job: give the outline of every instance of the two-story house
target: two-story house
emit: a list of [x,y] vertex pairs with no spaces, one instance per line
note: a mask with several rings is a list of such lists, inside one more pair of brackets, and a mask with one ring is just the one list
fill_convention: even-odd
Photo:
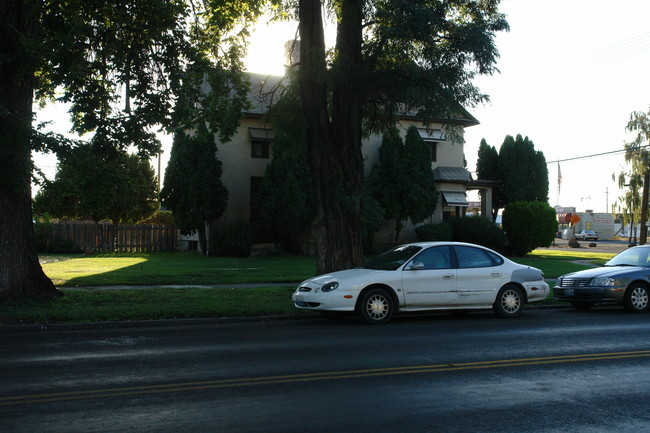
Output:
[[[243,116],[239,129],[230,142],[218,144],[218,157],[223,163],[222,181],[229,192],[228,206],[219,222],[245,221],[249,222],[259,216],[259,193],[266,166],[273,158],[273,145],[274,131],[264,121],[263,117],[273,102],[275,88],[283,77],[251,74],[250,100],[253,106]],[[426,128],[414,118],[407,115],[400,118],[398,127],[405,135],[407,128],[413,125],[417,126],[421,136],[431,146],[431,164],[440,194],[437,210],[425,223],[438,223],[450,218],[463,215],[468,204],[466,196],[468,190],[479,189],[484,191],[482,207],[484,216],[488,214],[485,209],[491,209],[491,188],[494,183],[473,180],[469,172],[465,167],[464,144],[457,142],[453,142],[445,136],[445,124],[453,124],[460,127],[460,136],[464,128],[479,124],[477,120],[466,111],[455,119],[433,124]],[[362,150],[365,161],[366,175],[378,161],[382,137],[377,135],[364,140]],[[393,233],[392,222],[387,222],[386,227],[379,232],[375,238],[379,243],[388,242]],[[411,224],[406,224],[400,240],[405,241],[416,240],[414,228]]]

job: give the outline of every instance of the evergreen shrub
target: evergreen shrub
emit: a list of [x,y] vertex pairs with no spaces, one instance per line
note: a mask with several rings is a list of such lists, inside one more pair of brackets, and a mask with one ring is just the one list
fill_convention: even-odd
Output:
[[237,257],[245,257],[250,255],[251,244],[250,225],[244,222],[240,221],[220,226],[212,231],[209,242],[210,244],[210,255],[218,256]]
[[507,236],[507,253],[514,256],[522,256],[539,247],[548,247],[554,240],[557,230],[557,224],[556,213],[554,209],[546,203],[537,201],[528,202],[524,201],[519,201],[508,204],[505,208],[503,214],[503,226]]
[[476,244],[499,251],[503,250],[506,243],[506,236],[502,229],[496,226],[492,219],[481,216],[466,216],[454,219],[450,221],[453,233],[453,240],[459,242],[466,242]]
[[415,229],[417,235],[420,241],[451,241],[453,238],[453,233],[452,226],[447,223],[441,223],[439,224],[426,224],[418,226]]

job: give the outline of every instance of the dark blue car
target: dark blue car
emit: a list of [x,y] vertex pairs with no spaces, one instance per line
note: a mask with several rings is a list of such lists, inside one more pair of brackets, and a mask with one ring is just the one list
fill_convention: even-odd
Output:
[[650,244],[627,249],[611,259],[602,267],[567,274],[558,278],[554,289],[554,295],[557,300],[570,302],[575,309],[588,309],[598,303],[615,303],[622,304],[628,311],[640,313],[648,311],[650,307]]

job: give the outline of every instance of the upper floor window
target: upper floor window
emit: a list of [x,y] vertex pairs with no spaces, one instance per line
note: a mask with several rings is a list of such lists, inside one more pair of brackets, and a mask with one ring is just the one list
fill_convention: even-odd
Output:
[[270,141],[255,140],[251,140],[251,158],[261,158],[268,159],[270,155]]
[[271,151],[270,150],[274,135],[273,130],[261,128],[249,128],[251,147],[251,158],[256,158],[269,159]]
[[434,129],[418,128],[418,132],[421,138],[430,146],[431,152],[431,162],[437,162],[438,156],[438,143],[445,141],[445,137],[441,129]]

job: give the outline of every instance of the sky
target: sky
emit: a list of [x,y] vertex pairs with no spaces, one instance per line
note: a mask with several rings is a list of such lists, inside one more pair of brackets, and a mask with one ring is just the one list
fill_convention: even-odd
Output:
[[[490,103],[468,108],[481,124],[465,130],[465,154],[469,170],[474,172],[479,144],[483,138],[498,150],[507,135],[528,136],[538,150],[544,153],[549,168],[549,205],[554,206],[575,207],[577,211],[610,212],[612,203],[622,194],[611,175],[628,169],[621,151],[625,143],[633,138],[626,130],[631,112],[650,110],[650,26],[646,25],[650,12],[650,0],[503,0],[500,9],[507,17],[511,31],[498,33],[495,40],[500,56],[496,66],[501,72],[492,76],[478,77],[475,82],[482,91],[490,96]],[[298,28],[296,23],[283,23],[270,26],[258,23],[246,61],[248,71],[282,75],[284,68],[284,42],[294,37]],[[60,107],[50,107],[38,115],[41,120],[53,119],[57,122],[52,128],[62,132],[67,127],[60,114],[66,111]],[[35,162],[53,179],[56,161],[51,157],[37,157]],[[165,153],[162,158],[163,171],[168,160],[171,139],[163,139]],[[562,179],[558,195],[558,164]],[[331,34],[334,28],[328,25]]]

